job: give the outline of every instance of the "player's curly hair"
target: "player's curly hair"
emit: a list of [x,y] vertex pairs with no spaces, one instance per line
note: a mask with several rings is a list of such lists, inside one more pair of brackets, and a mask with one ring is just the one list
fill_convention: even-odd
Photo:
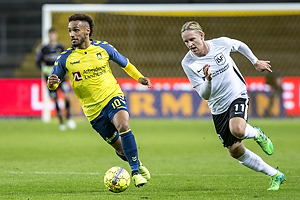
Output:
[[69,18],[69,22],[74,21],[78,21],[76,20],[83,21],[84,21],[88,23],[90,28],[90,31],[89,36],[91,37],[93,32],[94,24],[93,20],[89,15],[82,13],[76,13],[72,15]]
[[193,30],[201,32],[203,32],[202,28],[198,22],[194,21],[190,21],[188,22],[187,22],[183,25],[181,29],[181,33],[185,32],[186,31]]

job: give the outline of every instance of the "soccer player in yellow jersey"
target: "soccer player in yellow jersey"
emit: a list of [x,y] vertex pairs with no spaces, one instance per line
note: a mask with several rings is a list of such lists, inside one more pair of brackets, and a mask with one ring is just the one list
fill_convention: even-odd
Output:
[[124,95],[121,89],[113,75],[109,66],[109,60],[113,60],[133,78],[150,89],[152,86],[149,79],[145,77],[131,64],[127,58],[122,55],[112,46],[106,42],[101,41],[91,40],[94,25],[91,17],[82,13],[77,13],[70,16],[68,28],[72,44],[72,47],[63,52],[57,59],[55,63],[47,84],[49,89],[55,90],[66,73],[70,78],[74,91],[81,103],[84,112],[93,127],[101,136],[108,143],[115,149],[118,156],[129,163],[132,171],[132,178],[136,188],[145,185],[150,178],[150,174],[146,167],[142,165],[138,157],[138,153],[135,138],[129,126],[129,113]]

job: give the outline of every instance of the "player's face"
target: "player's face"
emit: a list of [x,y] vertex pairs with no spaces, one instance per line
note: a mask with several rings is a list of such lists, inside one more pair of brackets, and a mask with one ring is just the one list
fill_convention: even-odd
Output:
[[68,26],[69,33],[71,40],[72,46],[80,48],[86,48],[87,40],[89,43],[89,33],[90,29],[89,28],[86,24],[87,23],[77,20],[79,21],[71,21]]
[[203,53],[205,50],[204,34],[203,32],[195,31],[186,31],[182,33],[182,37],[183,41],[188,48],[190,50],[196,55],[202,57],[200,56],[204,56]]

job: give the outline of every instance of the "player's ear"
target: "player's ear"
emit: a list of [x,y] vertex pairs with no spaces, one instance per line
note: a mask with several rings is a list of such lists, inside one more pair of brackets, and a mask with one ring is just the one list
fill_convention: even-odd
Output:
[[86,30],[86,35],[89,35],[90,34],[90,30],[89,26]]
[[200,32],[201,38],[205,39],[204,38],[205,34],[204,32]]

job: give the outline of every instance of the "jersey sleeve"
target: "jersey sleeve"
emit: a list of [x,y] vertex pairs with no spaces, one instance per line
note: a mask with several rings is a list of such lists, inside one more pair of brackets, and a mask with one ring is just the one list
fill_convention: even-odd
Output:
[[106,42],[103,42],[99,45],[106,50],[109,56],[110,60],[114,61],[116,63],[121,67],[123,68],[127,66],[128,63],[128,59],[117,51],[113,46]]
[[54,64],[54,66],[51,72],[50,77],[53,74],[57,75],[61,80],[63,79],[65,75],[67,70],[66,69],[66,62],[67,56],[65,56],[64,51],[56,60]]
[[244,43],[238,40],[234,39],[232,39],[224,37],[225,41],[226,39],[228,44],[229,43],[231,46],[231,52],[235,52],[237,51],[242,54],[249,59],[252,64],[254,64],[256,63],[258,59],[257,58],[253,53],[249,47]]

